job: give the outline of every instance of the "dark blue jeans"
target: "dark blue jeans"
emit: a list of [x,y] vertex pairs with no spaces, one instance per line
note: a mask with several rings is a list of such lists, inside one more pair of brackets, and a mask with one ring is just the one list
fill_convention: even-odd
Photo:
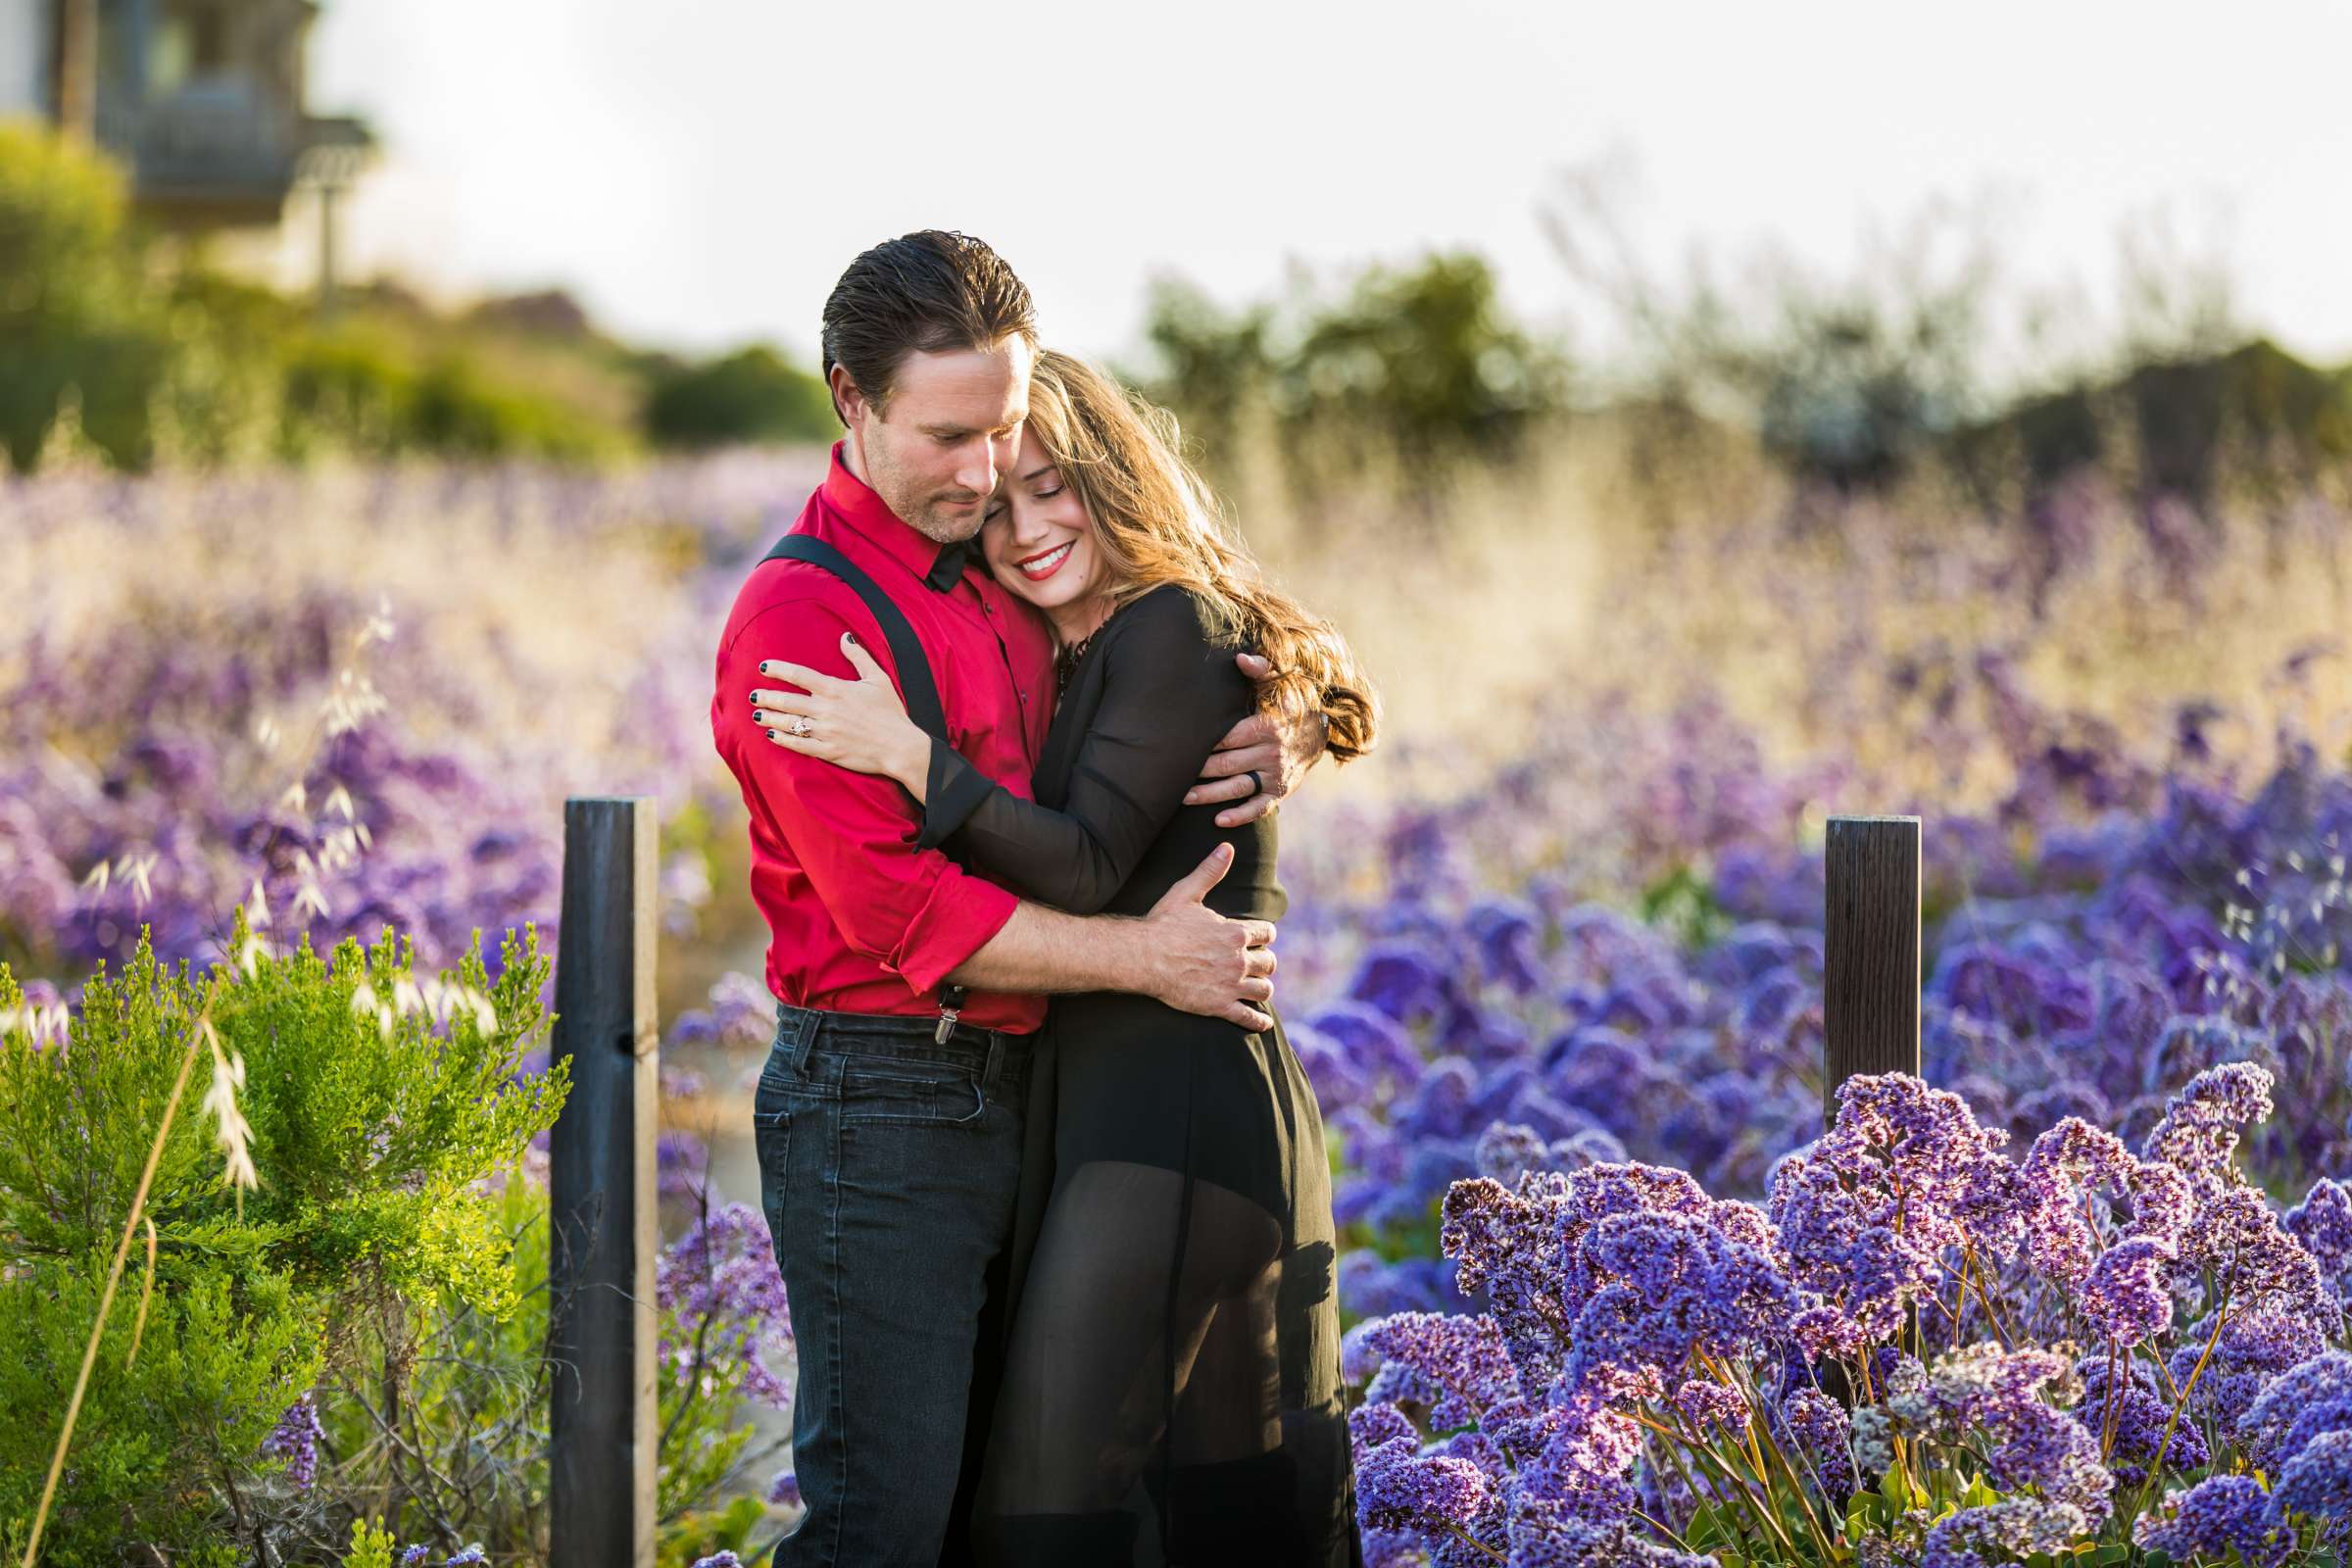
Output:
[[958,1025],[944,1045],[933,1040],[936,1019],[829,1012],[779,1004],[777,1035],[754,1101],[763,1207],[787,1294],[798,1352],[793,1462],[807,1513],[773,1554],[778,1568],[925,1568],[968,1560],[963,1527],[995,1390],[1017,1267],[1016,1222],[1028,1201],[1020,1184],[1033,1040]]

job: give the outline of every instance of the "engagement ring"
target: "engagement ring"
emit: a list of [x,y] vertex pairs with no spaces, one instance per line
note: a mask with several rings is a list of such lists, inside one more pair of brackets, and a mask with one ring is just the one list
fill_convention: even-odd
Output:
[[805,738],[811,734],[813,726],[807,716],[795,714],[789,719],[786,727],[790,733],[797,737]]

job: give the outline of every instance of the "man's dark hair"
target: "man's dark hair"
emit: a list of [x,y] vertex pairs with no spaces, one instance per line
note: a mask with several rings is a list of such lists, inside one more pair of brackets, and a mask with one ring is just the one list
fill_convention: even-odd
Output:
[[913,232],[879,244],[858,255],[838,280],[823,309],[821,340],[825,379],[837,362],[878,411],[886,407],[897,371],[909,353],[988,349],[1017,333],[1034,349],[1038,343],[1033,305],[1027,287],[984,241],[956,232],[932,229]]

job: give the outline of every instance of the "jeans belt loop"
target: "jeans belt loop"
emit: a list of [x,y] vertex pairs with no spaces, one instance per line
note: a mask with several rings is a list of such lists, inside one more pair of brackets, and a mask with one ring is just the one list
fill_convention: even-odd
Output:
[[795,1032],[790,1046],[789,1062],[790,1071],[797,1077],[805,1073],[808,1061],[822,1016],[818,1010],[804,1008],[795,1022]]
[[1001,1030],[987,1030],[989,1047],[982,1077],[981,1092],[984,1100],[995,1095],[1005,1051],[1005,1036]]

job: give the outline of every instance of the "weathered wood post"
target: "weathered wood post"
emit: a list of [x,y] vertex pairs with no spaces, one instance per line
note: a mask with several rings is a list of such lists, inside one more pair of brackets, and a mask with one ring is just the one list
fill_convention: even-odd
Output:
[[655,1149],[659,1059],[655,976],[657,823],[651,797],[567,799],[552,1053],[571,1059],[568,1098],[551,1135],[551,1561],[571,1568],[652,1568],[655,1562],[656,1450],[654,1271],[656,1245]]
[[1825,860],[1825,1126],[1835,1121],[1838,1088],[1848,1076],[1888,1072],[1921,1073],[1921,818],[1914,816],[1834,816],[1829,819]]

